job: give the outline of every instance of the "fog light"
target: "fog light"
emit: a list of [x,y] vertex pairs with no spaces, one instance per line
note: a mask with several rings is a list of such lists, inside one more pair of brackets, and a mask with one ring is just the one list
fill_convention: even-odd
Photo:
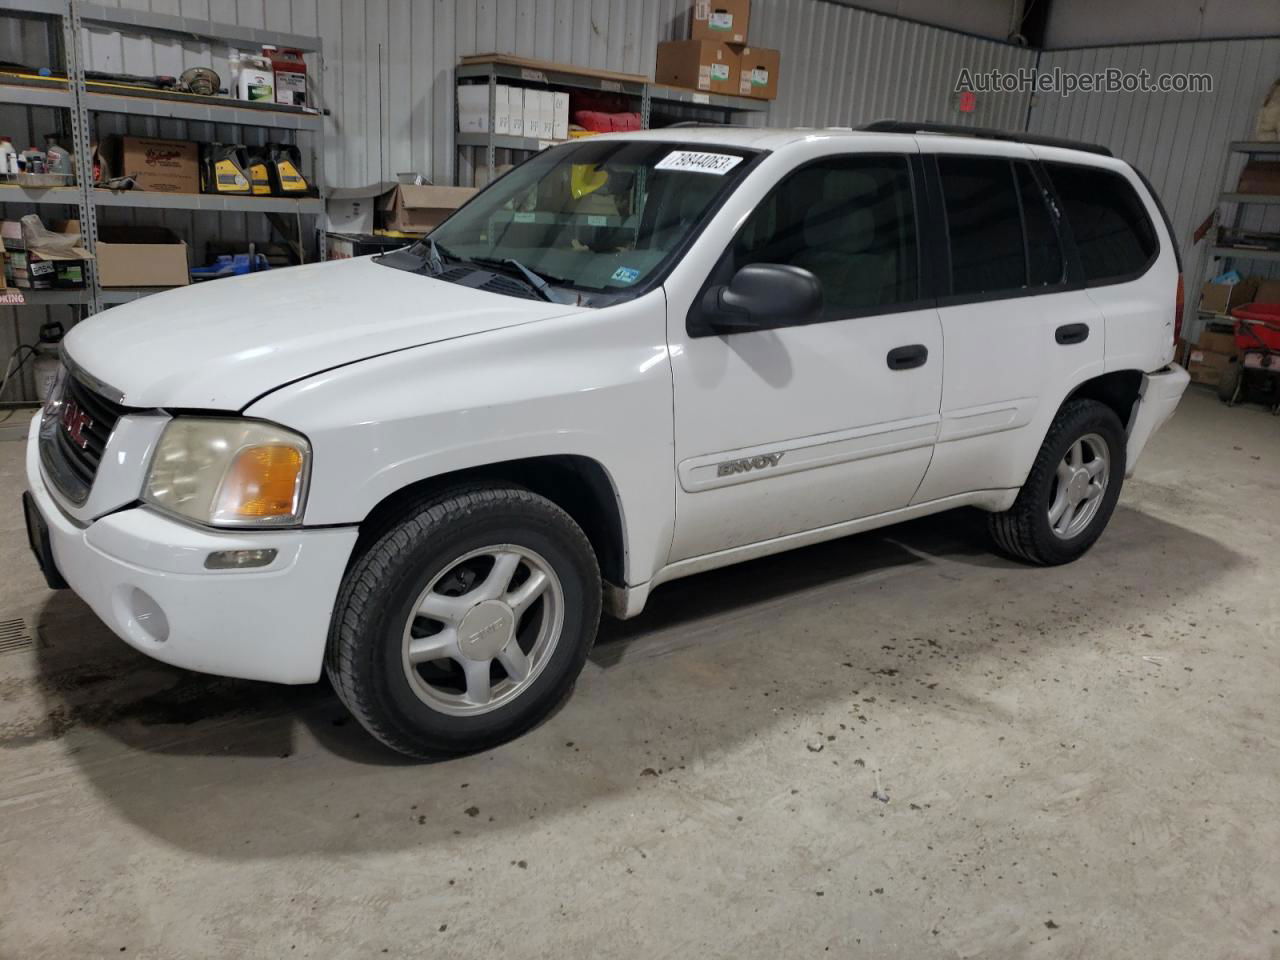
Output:
[[206,568],[215,570],[255,568],[269,565],[276,557],[278,552],[275,548],[259,549],[229,550],[212,552],[207,556],[204,564]]

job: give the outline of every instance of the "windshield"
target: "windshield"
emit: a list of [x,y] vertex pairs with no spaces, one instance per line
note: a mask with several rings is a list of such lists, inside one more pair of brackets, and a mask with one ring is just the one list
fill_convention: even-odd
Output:
[[457,267],[471,266],[516,277],[521,293],[564,302],[599,305],[629,298],[661,278],[674,255],[705,220],[710,210],[741,178],[756,152],[733,148],[644,141],[617,140],[579,143],[546,150],[509,172],[468,203],[425,239],[406,251],[413,264],[393,253],[381,259],[387,265],[414,269],[473,285]]

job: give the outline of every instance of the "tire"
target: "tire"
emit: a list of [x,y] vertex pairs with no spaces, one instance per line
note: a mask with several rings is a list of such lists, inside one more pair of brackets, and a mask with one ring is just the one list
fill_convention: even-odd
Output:
[[[402,520],[386,529],[348,570],[337,598],[327,647],[326,670],[339,697],[366,730],[393,750],[422,760],[484,750],[516,737],[544,719],[569,693],[595,639],[601,608],[601,581],[595,553],[579,526],[553,502],[519,487],[481,486],[452,490],[409,506]],[[521,611],[520,591],[533,592],[540,576],[541,590]]]
[[1241,365],[1237,362],[1232,362],[1224,370],[1220,381],[1217,387],[1218,398],[1229,405],[1235,401],[1237,392],[1243,372]]
[[[1065,402],[1053,421],[1028,476],[1011,509],[989,517],[989,528],[998,547],[1007,555],[1037,565],[1056,565],[1073,561],[1085,553],[1100,536],[1115,509],[1125,473],[1125,436],[1122,424],[1113,410],[1094,400],[1078,399]],[[1057,522],[1063,529],[1056,533],[1049,514],[1061,494],[1068,499],[1080,488],[1092,489],[1090,452],[1096,448],[1106,477],[1100,492],[1065,508]],[[1084,455],[1078,468],[1066,463],[1078,442]],[[1063,493],[1060,469],[1064,468],[1074,477]],[[1081,468],[1087,484],[1073,479]],[[1072,517],[1081,524],[1075,528]]]

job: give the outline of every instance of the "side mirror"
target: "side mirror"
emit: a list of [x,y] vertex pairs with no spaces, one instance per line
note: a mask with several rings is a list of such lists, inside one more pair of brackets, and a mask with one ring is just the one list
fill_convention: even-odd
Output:
[[823,302],[821,283],[812,272],[795,266],[771,263],[756,263],[742,267],[725,286],[712,287],[703,295],[702,312],[713,333],[725,334],[806,324],[820,318]]

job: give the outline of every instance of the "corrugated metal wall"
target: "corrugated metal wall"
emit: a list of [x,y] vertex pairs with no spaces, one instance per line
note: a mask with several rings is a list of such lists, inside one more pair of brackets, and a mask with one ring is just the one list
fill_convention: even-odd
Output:
[[[1192,245],[1192,232],[1213,210],[1225,181],[1234,184],[1245,159],[1241,156],[1228,157],[1228,142],[1252,139],[1256,114],[1268,90],[1280,75],[1280,37],[1271,38],[1120,46],[1044,52],[1039,63],[1041,71],[1097,72],[1114,66],[1130,73],[1145,69],[1151,73],[1206,72],[1214,78],[1212,94],[1075,94],[1067,98],[1038,94],[1030,114],[1030,131],[1101,143],[1148,174],[1166,205],[1183,252],[1189,288],[1200,282],[1203,246]],[[1247,211],[1243,223],[1250,228],[1280,232],[1280,207],[1254,207]],[[1241,268],[1264,275],[1280,275],[1275,266],[1241,262]]]

